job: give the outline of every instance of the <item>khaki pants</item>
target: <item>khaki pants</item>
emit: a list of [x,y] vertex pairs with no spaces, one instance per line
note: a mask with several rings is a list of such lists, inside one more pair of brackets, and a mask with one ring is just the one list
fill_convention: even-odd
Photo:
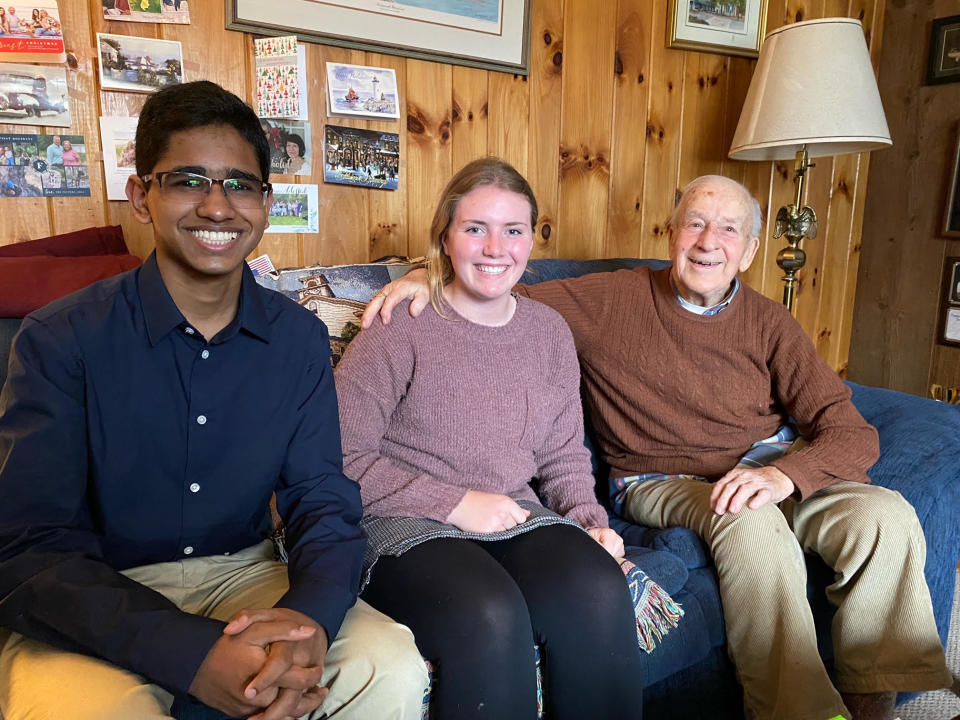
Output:
[[921,691],[949,686],[951,680],[936,629],[929,592],[924,578],[925,540],[914,510],[898,493],[876,486],[844,481],[824,489],[799,503],[789,499],[780,504],[718,516],[708,507],[712,484],[692,478],[642,482],[630,490],[623,513],[631,520],[654,527],[685,526],[697,532],[709,546],[716,566],[728,638],[728,649],[745,692],[746,716],[752,720],[825,720],[837,715],[850,716],[825,670],[817,650],[813,618],[807,598],[804,551],[818,554],[835,572],[835,581],[827,589],[827,598],[837,609],[832,630],[838,686],[842,692]]
[[[167,691],[130,672],[93,657],[61,651],[13,632],[0,631],[0,708],[7,720],[134,720],[168,719],[173,698]],[[366,720],[379,719],[416,720],[420,715],[423,694],[427,684],[427,673],[410,631],[359,600],[348,613],[326,656],[322,683],[331,689],[320,710],[308,716],[312,720],[326,714],[332,718]],[[271,542],[267,541],[232,555],[203,557],[128,569],[124,574],[164,595],[184,611],[225,620],[244,607],[272,607],[288,589],[287,566],[274,561]]]

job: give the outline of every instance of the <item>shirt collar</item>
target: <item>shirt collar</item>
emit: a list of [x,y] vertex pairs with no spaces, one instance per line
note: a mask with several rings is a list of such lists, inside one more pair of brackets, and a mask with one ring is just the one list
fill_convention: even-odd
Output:
[[671,275],[670,282],[676,298],[681,307],[695,314],[709,316],[715,315],[728,307],[737,293],[740,287],[740,283],[739,278],[735,276],[730,290],[724,298],[718,303],[709,307],[705,307],[693,304],[684,299],[679,293]]
[[[152,346],[156,346],[170,331],[186,323],[186,319],[171,297],[165,285],[156,260],[155,250],[141,267],[138,282],[139,295],[143,310],[148,338]],[[247,264],[243,263],[239,305],[236,317],[221,334],[225,334],[233,325],[266,342],[270,342],[270,326],[261,296],[261,288],[256,282]]]

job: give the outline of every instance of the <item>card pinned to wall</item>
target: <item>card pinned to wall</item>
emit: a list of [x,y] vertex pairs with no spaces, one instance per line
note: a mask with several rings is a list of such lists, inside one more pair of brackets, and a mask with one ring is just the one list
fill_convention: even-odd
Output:
[[100,125],[103,153],[103,160],[108,200],[126,200],[125,188],[129,176],[136,173],[135,137],[138,117],[100,117]]
[[4,8],[0,20],[0,62],[61,63],[66,62],[66,57],[60,16],[56,0],[35,0],[29,4],[12,3]]
[[273,183],[273,203],[269,211],[269,227],[266,228],[265,233],[319,233],[318,208],[318,186],[314,184],[293,184]]
[[286,118],[306,120],[306,96],[305,47],[298,45],[296,36],[284,36],[280,37],[269,37],[255,40],[256,103],[258,116],[270,118]]

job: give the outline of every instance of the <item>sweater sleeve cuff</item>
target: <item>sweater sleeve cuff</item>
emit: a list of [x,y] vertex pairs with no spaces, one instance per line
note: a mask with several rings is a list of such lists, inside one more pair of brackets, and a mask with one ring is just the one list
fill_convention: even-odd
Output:
[[577,506],[571,509],[566,515],[567,518],[577,523],[585,529],[598,528],[609,528],[609,522],[607,512],[598,504],[594,503],[588,505],[586,504]]
[[769,463],[778,469],[790,478],[800,496],[801,500],[805,499],[829,483],[818,482],[813,478],[802,458],[796,454],[788,454]]
[[283,607],[303,613],[321,625],[327,633],[328,640],[331,644],[337,635],[348,610],[355,603],[357,594],[346,587],[332,584],[329,579],[319,578],[299,578],[293,582],[285,595],[276,603],[276,607]]

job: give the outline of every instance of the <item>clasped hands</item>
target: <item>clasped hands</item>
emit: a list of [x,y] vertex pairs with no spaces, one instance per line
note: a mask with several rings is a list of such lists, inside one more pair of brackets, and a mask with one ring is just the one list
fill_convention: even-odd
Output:
[[[466,532],[489,533],[508,530],[526,521],[529,517],[530,511],[523,509],[513,499],[506,495],[473,490],[469,490],[449,514],[445,521]],[[623,557],[624,553],[623,541],[617,533],[609,528],[588,528],[587,533],[615,558]]]
[[208,652],[190,687],[190,693],[201,701],[234,717],[243,717],[252,720],[281,720],[300,717],[313,711],[321,705],[328,692],[327,688],[319,686],[328,645],[325,629],[304,614],[286,608],[242,609],[234,615],[224,629],[223,634]]

